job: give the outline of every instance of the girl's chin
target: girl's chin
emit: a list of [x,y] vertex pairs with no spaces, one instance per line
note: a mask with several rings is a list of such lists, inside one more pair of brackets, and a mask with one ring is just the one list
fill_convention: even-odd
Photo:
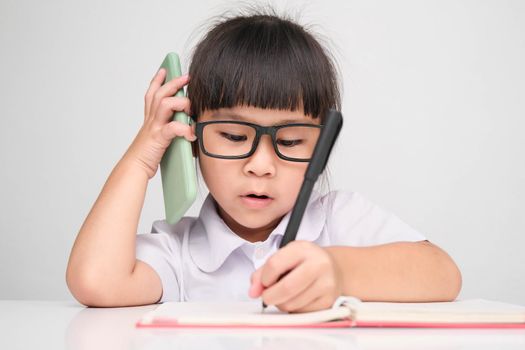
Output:
[[274,216],[267,215],[271,214],[266,212],[264,216],[261,212],[251,213],[241,212],[237,212],[232,216],[228,215],[230,222],[234,220],[235,224],[245,229],[252,230],[259,230],[271,228],[275,228],[279,223],[283,216],[277,218]]
[[232,208],[230,212],[219,206],[219,214],[221,217],[230,228],[234,227],[243,230],[266,230],[275,228],[279,223],[284,215],[275,215],[275,212],[271,213],[270,210],[251,210],[242,206],[241,207],[237,206]]

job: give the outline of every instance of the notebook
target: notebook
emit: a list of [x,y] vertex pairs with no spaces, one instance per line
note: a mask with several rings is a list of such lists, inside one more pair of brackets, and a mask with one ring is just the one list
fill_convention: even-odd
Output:
[[352,297],[339,297],[331,309],[302,313],[288,313],[280,311],[271,305],[262,313],[260,302],[166,302],[146,314],[136,323],[136,327],[143,328],[159,327],[192,328],[212,327],[217,328],[230,328],[234,327],[249,328],[319,328],[364,327],[469,328],[525,328],[525,307],[501,302],[478,299],[463,300],[451,302],[409,303],[364,302]]

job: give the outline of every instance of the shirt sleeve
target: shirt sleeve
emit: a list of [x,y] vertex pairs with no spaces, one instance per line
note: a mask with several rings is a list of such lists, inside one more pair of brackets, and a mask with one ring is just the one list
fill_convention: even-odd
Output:
[[380,207],[357,192],[334,191],[326,195],[323,199],[324,205],[327,210],[327,228],[330,232],[332,244],[337,245],[362,246],[369,246],[389,243],[403,241],[413,242],[427,240],[422,234],[399,218],[394,214]]
[[177,249],[178,244],[166,233],[151,233],[149,234],[138,234],[136,238],[136,259],[140,260],[149,265],[154,269],[159,276],[162,283],[163,292],[159,304],[168,301],[180,301],[179,283],[178,280],[180,265],[176,257],[180,256]]

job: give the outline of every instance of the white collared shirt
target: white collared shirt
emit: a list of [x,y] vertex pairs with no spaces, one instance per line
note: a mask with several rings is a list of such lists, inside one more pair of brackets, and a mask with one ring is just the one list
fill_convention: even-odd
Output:
[[[199,213],[199,217],[184,217],[176,225],[170,225],[164,220],[154,221],[151,234],[138,234],[136,240],[136,258],[150,265],[158,274],[162,282],[163,292],[160,302],[169,301],[202,301],[251,300],[248,295],[251,274],[259,267],[277,250],[289,220],[290,212],[285,216],[264,242],[253,243],[245,240],[233,233],[217,213],[213,197],[209,193]],[[369,246],[400,241],[421,241],[426,239],[423,235],[408,225],[395,215],[384,210],[357,192],[334,191],[324,195],[313,192],[305,211],[296,239],[311,241],[321,246],[345,245],[350,246]]]

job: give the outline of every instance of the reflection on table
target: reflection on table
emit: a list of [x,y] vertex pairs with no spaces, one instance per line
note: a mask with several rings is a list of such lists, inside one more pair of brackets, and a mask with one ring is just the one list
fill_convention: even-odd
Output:
[[217,350],[224,349],[233,350],[268,349],[277,350],[342,349],[346,350],[361,349],[478,349],[525,349],[525,329],[492,330],[474,329],[383,329],[379,328],[331,329],[163,329],[135,328],[135,323],[146,312],[154,309],[157,305],[123,308],[86,308],[74,302],[16,301],[0,301],[0,349],[39,349],[98,350],[109,349],[114,350],[135,349],[198,349]]

